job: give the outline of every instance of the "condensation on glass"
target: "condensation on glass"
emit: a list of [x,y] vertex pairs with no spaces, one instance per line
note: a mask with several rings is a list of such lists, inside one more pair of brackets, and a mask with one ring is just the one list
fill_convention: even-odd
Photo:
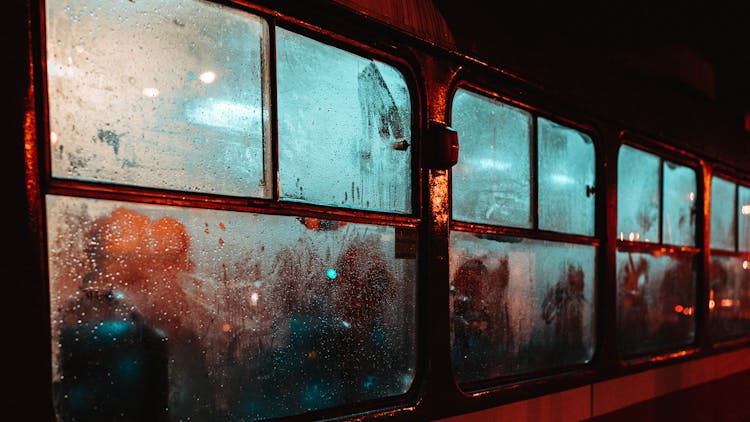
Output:
[[739,257],[721,256],[713,255],[711,259],[710,270],[709,317],[712,339],[720,340],[750,334],[750,256]]
[[415,349],[416,235],[413,229],[296,217],[202,210],[47,195],[48,239],[55,408],[61,420],[118,420],[245,420],[285,416],[354,402],[403,394],[411,387],[416,363]]
[[654,155],[634,148],[624,144],[620,149],[618,160],[618,182],[617,233],[620,240],[647,242],[659,242],[660,182],[660,158]]
[[539,229],[584,235],[594,235],[595,185],[595,151],[593,142],[589,136],[577,130],[566,127],[542,118],[537,118],[538,130]]
[[241,196],[269,196],[269,185],[264,163],[266,120],[265,99],[267,71],[267,27],[263,21],[252,15],[199,0],[116,1],[112,2],[53,0],[46,2],[47,65],[52,176],[59,178]]
[[722,178],[714,176],[711,180],[711,210],[710,244],[711,248],[734,251],[736,247],[736,229],[737,219],[736,184]]
[[739,212],[739,223],[738,232],[739,236],[738,243],[738,250],[746,252],[750,252],[750,187],[740,185],[738,190]]
[[663,161],[663,205],[662,240],[664,244],[691,246],[695,246],[695,221],[697,213],[697,181],[695,169]]
[[695,256],[691,254],[671,255],[660,252],[644,253],[617,251],[617,325],[618,347],[621,354],[627,356],[665,352],[679,349],[692,343],[695,337],[696,291],[696,283]]
[[406,81],[401,73],[391,66],[350,53],[277,27],[276,40],[280,195],[282,199],[401,213],[411,213],[411,174],[412,170],[411,101]]
[[530,227],[532,222],[530,206],[530,148],[532,119],[530,113],[464,89],[457,89],[452,104],[451,126],[459,133],[460,145],[458,162],[452,169],[452,218],[462,221],[520,227]]
[[696,290],[696,254],[691,252],[678,252],[656,244],[695,247],[695,235],[697,207],[697,175],[694,169],[665,160],[657,156],[624,144],[620,149],[618,163],[618,240],[643,243],[642,251],[625,250],[620,246],[617,253],[617,322],[618,348],[621,355],[629,357],[640,355],[664,353],[690,345],[695,339]]
[[595,343],[594,323],[595,301],[594,296],[596,247],[588,245],[577,245],[494,235],[487,235],[453,231],[450,238],[451,334],[452,367],[459,383],[465,384],[510,375],[557,368],[589,362]]

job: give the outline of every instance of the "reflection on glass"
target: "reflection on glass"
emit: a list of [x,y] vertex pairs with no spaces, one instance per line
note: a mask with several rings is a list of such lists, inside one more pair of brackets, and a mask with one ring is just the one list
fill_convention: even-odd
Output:
[[412,155],[411,122],[412,118],[410,95],[403,75],[393,67],[346,52],[277,27],[276,38],[280,195],[285,199],[403,213],[411,213],[411,167]]
[[618,161],[618,192],[617,196],[618,212],[617,232],[620,240],[647,242],[659,242],[659,210],[660,204],[659,173],[660,159],[656,156],[624,144],[620,149]]
[[697,198],[697,182],[695,170],[666,161],[663,166],[664,173],[663,188],[664,195],[663,212],[663,242],[667,244],[691,246],[695,245],[695,222]]
[[451,126],[458,132],[460,145],[458,162],[452,169],[452,214],[455,219],[471,222],[523,227],[531,227],[530,204],[530,160],[529,155],[531,127],[531,116],[526,112],[460,88],[453,98]]
[[692,343],[695,335],[695,319],[696,305],[695,301],[696,279],[693,256],[675,256],[617,251],[617,321],[618,347],[621,353],[626,356],[664,352],[681,348]]
[[719,177],[712,177],[711,186],[711,208],[710,247],[718,249],[731,250],[735,250],[736,228],[736,222],[737,214],[735,197],[736,189],[735,184]]
[[592,355],[594,346],[594,322],[595,247],[488,235],[473,234],[453,231],[451,235],[450,264],[452,365],[458,381],[463,384],[510,375],[563,367],[588,362]]
[[113,2],[53,0],[46,2],[48,81],[52,173],[53,177],[242,196],[267,196],[263,162],[264,138],[263,84],[265,59],[266,25],[259,18],[212,3],[187,0],[157,0],[148,2],[119,0]]
[[53,367],[56,411],[62,420],[114,420],[123,412],[128,420],[155,420],[166,415],[169,420],[246,420],[286,416],[327,407],[402,394],[411,386],[415,364],[415,290],[416,268],[415,234],[406,229],[314,219],[190,209],[54,196],[48,196],[49,254]]
[[541,229],[585,235],[594,235],[594,214],[595,154],[593,142],[588,135],[573,129],[562,126],[542,118],[538,118],[539,148],[538,152],[539,180],[539,225]]
[[739,186],[739,228],[739,250],[742,251],[750,252],[750,187],[743,186]]
[[750,334],[750,257],[725,257],[713,255],[711,259],[710,275],[711,285],[709,297],[709,316],[712,338],[719,340],[731,337]]

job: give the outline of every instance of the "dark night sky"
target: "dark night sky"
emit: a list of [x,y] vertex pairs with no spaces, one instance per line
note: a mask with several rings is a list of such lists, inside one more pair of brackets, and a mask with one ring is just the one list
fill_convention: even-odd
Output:
[[598,62],[608,61],[615,66],[622,66],[622,58],[626,56],[639,58],[643,66],[650,66],[660,53],[644,55],[647,51],[663,52],[673,50],[688,51],[703,63],[709,64],[713,72],[715,90],[708,100],[740,122],[746,112],[750,112],[750,1],[732,0],[685,0],[681,1],[637,0],[624,0],[589,2],[528,0],[509,3],[490,0],[461,1],[449,0],[434,0],[451,27],[470,28],[475,32],[473,39],[484,39],[488,43],[516,44],[540,52],[543,46],[556,50],[578,51],[579,57],[587,57]]

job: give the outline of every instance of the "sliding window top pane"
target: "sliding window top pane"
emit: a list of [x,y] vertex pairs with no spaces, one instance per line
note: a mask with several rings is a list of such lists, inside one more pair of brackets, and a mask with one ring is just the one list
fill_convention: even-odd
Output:
[[585,235],[594,235],[594,212],[595,200],[592,189],[595,183],[595,152],[593,142],[589,136],[574,129],[559,125],[543,118],[538,118],[539,153],[539,228],[548,230]]
[[452,168],[452,216],[456,219],[470,222],[522,227],[531,227],[530,200],[530,157],[529,152],[532,120],[530,113],[460,88],[453,98],[451,126],[458,132],[460,145],[458,163]]
[[660,158],[654,155],[634,148],[624,144],[620,149],[618,161],[618,237],[625,240],[648,242],[659,242],[659,211],[660,203],[659,174]]
[[411,213],[412,114],[410,94],[404,76],[391,66],[344,51],[278,27],[276,31],[279,167],[280,196],[284,199],[355,208],[404,213]]
[[695,170],[690,168],[665,161],[663,165],[664,174],[663,205],[663,243],[676,245],[695,246],[695,227],[697,180]]
[[52,175],[60,178],[242,196],[264,196],[266,192],[263,161],[264,126],[262,105],[266,33],[265,23],[257,17],[207,2],[184,0],[156,0],[148,2],[119,0],[114,2],[51,0],[46,2],[48,77]]
[[747,252],[750,251],[750,187],[740,186],[739,189],[739,250]]
[[728,250],[735,250],[736,228],[736,220],[737,216],[736,205],[736,184],[719,177],[712,177],[711,198],[711,210],[710,246],[714,248]]

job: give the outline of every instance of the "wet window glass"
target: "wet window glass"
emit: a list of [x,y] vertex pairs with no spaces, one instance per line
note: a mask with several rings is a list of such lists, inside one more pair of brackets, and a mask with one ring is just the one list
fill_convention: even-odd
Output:
[[741,251],[750,252],[750,187],[739,186],[739,231],[739,250]]
[[737,208],[736,207],[736,184],[718,177],[712,177],[711,188],[711,209],[710,246],[713,248],[734,251],[735,249]]
[[594,349],[594,323],[595,247],[493,235],[474,234],[454,231],[451,235],[450,263],[451,303],[451,342],[452,364],[457,380],[463,384],[492,379],[497,377],[563,367],[589,362]]
[[693,255],[667,255],[660,252],[651,254],[622,251],[617,251],[617,322],[618,346],[621,353],[628,356],[676,350],[692,343],[695,337],[696,287],[695,259]]
[[715,255],[711,257],[710,272],[709,314],[712,338],[719,340],[736,336],[750,334],[750,257],[724,257]]
[[416,233],[411,229],[298,217],[226,212],[47,195],[48,243],[55,409],[62,420],[240,420],[280,417],[354,402],[403,394],[411,387],[415,366],[415,327]]
[[452,215],[454,219],[470,222],[520,227],[531,227],[530,192],[530,156],[531,116],[527,112],[460,88],[453,97],[451,125],[460,135],[459,161],[452,169]]
[[695,246],[695,222],[697,207],[697,182],[695,170],[687,167],[664,161],[663,168],[663,226],[662,231],[663,243],[667,244],[691,246]]
[[595,200],[594,195],[595,173],[595,154],[593,142],[589,136],[579,131],[559,125],[543,118],[538,118],[539,229],[586,235],[594,235],[594,220]]
[[412,153],[411,124],[412,116],[410,95],[403,75],[396,69],[380,62],[364,58],[277,27],[276,38],[280,196],[284,199],[400,213],[411,213],[411,173]]
[[617,227],[618,237],[623,240],[646,242],[659,242],[660,176],[660,158],[654,155],[634,148],[624,144],[620,149],[618,161],[618,190]]
[[55,0],[46,2],[47,65],[52,175],[59,178],[241,196],[267,197],[269,190],[264,168],[264,97],[266,24],[257,17],[208,2],[187,0],[142,2],[121,0],[112,2]]

